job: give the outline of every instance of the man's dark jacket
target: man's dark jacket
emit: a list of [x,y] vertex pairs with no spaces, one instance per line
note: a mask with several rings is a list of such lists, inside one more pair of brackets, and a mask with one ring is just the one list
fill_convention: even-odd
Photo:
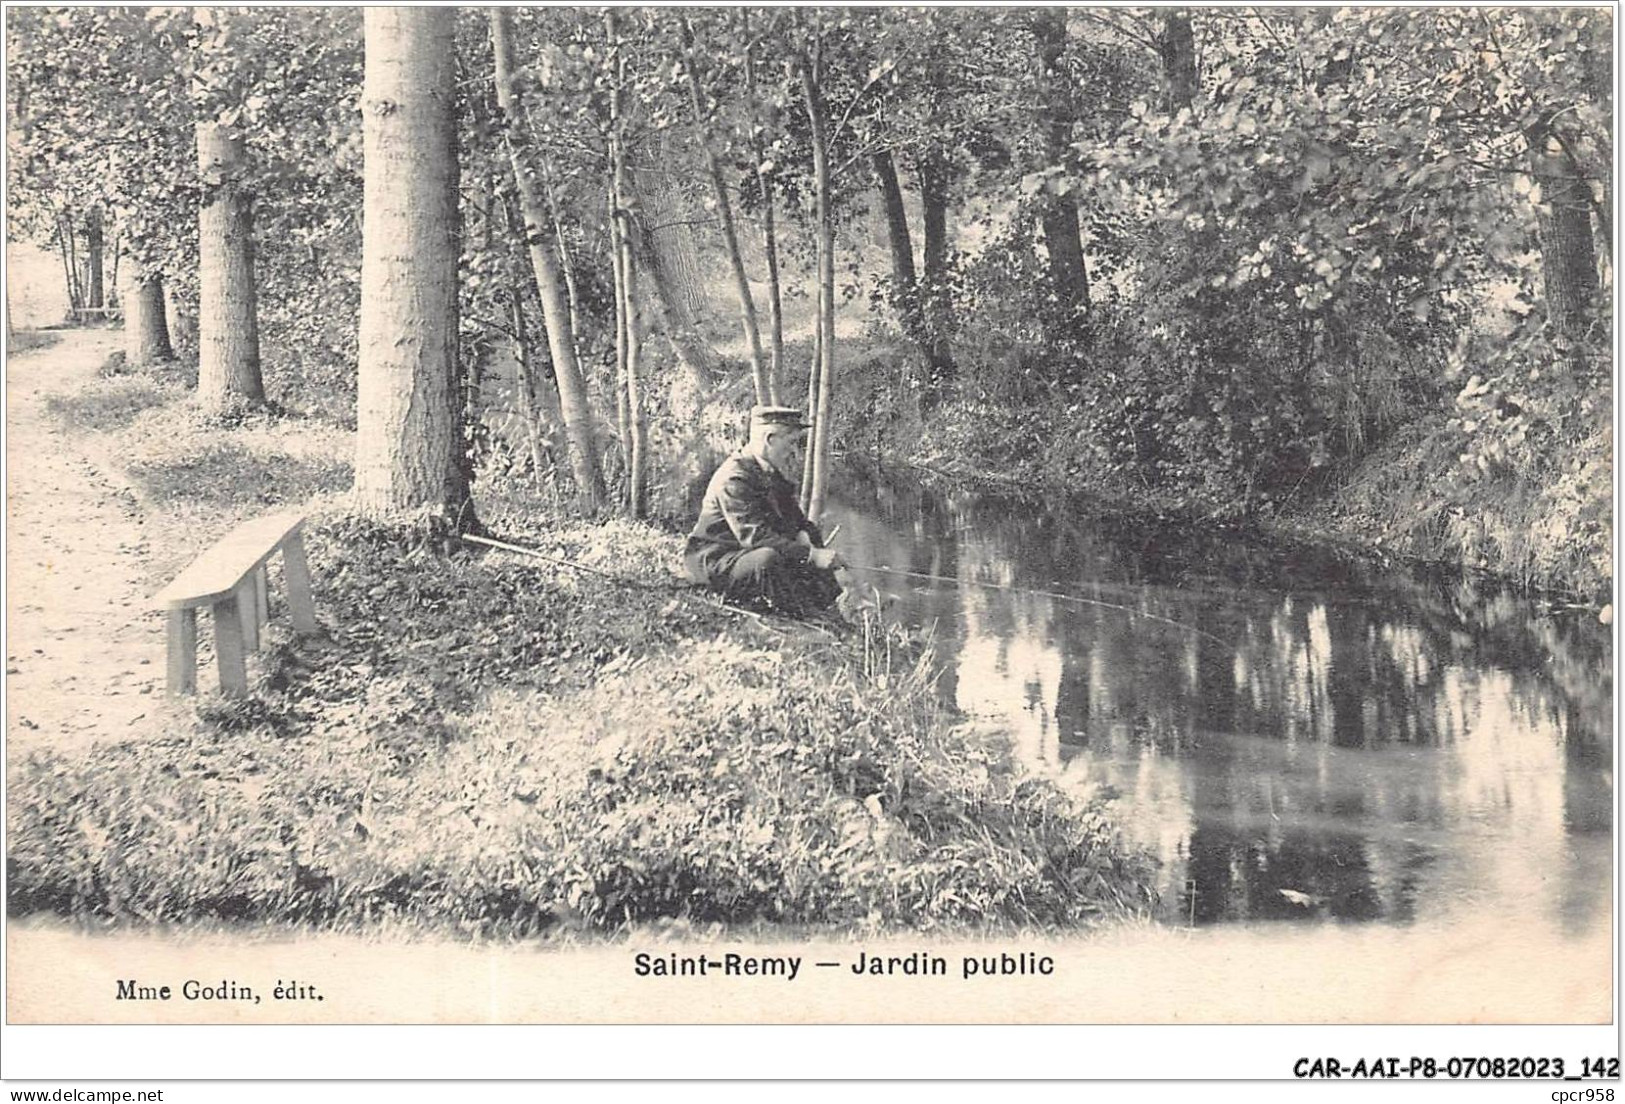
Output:
[[805,564],[811,548],[797,540],[798,533],[806,530],[815,546],[822,546],[821,532],[801,511],[793,484],[745,451],[732,454],[718,469],[708,484],[697,523],[688,538],[685,554],[685,566],[694,581],[724,584],[730,567],[742,554],[763,547],[775,548],[792,564]]

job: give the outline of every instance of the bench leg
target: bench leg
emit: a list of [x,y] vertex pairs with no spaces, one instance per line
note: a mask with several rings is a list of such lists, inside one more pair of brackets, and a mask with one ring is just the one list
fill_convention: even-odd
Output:
[[221,692],[230,695],[246,694],[247,689],[246,658],[244,648],[243,631],[238,599],[234,596],[217,601],[212,605],[213,623]]
[[242,639],[246,652],[256,652],[259,646],[259,631],[257,587],[254,572],[242,582],[236,590],[235,601]]
[[255,605],[259,626],[266,626],[269,621],[269,604],[268,600],[269,582],[269,565],[262,565],[255,573],[254,577],[255,585]]
[[194,693],[196,686],[197,640],[196,611],[193,607],[168,611],[167,652],[167,693],[171,696],[182,696]]
[[315,634],[317,630],[310,574],[301,532],[295,531],[286,540],[283,547],[284,571],[288,593],[288,601],[291,618],[295,632],[304,635]]

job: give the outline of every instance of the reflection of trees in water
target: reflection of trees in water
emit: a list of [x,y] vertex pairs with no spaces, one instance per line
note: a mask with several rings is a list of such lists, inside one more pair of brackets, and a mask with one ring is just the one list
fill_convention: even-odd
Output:
[[[1533,833],[1501,876],[1511,885],[1538,882],[1543,862],[1572,868],[1553,906],[1567,919],[1603,908],[1609,877],[1562,843],[1567,836],[1611,829],[1612,656],[1607,635],[1577,616],[1545,617],[1527,599],[1474,580],[1404,575],[1321,553],[1258,547],[1239,538],[1045,512],[989,498],[858,484],[847,517],[869,519],[860,545],[842,543],[851,557],[962,581],[916,587],[906,596],[917,617],[939,620],[967,702],[999,697],[1025,728],[1017,743],[1053,767],[1085,748],[1073,766],[1125,794],[1120,807],[1133,835],[1151,843],[1165,858],[1164,900],[1197,921],[1255,916],[1413,917],[1422,887],[1469,896],[1495,849],[1445,863],[1465,822],[1520,826]],[[1181,623],[1182,629],[1116,609],[1055,600],[1036,589],[1060,591]],[[974,582],[1027,588],[1011,592],[964,585]]]

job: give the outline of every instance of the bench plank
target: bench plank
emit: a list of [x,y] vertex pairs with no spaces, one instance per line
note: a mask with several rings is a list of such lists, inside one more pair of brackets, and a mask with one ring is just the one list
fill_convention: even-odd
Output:
[[284,513],[251,520],[240,525],[185,569],[152,599],[154,606],[174,610],[214,604],[220,600],[232,596],[247,575],[265,563],[290,536],[297,539],[297,532],[304,519],[301,513]]

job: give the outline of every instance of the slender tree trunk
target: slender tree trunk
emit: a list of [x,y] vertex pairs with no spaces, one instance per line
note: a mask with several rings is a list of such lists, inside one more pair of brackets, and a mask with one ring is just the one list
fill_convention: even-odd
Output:
[[568,456],[568,442],[562,436],[562,418],[556,386],[551,375],[537,371],[534,344],[524,310],[527,292],[534,289],[534,278],[524,252],[522,220],[511,197],[504,205],[509,235],[506,251],[510,289],[510,298],[518,356],[517,364],[522,415],[526,418],[534,468],[539,482],[544,463],[553,470],[555,491],[558,483],[557,464]]
[[648,512],[648,493],[647,416],[643,399],[640,362],[642,344],[637,311],[638,295],[638,272],[627,235],[622,235],[622,244],[626,307],[626,380],[627,416],[630,439],[628,486],[628,505],[632,518],[644,518]]
[[558,271],[544,232],[544,206],[527,162],[528,140],[522,103],[515,82],[510,8],[492,8],[489,15],[495,62],[498,102],[506,122],[506,135],[525,225],[525,236],[544,312],[550,352],[571,447],[571,465],[582,507],[591,512],[603,501],[604,493],[585,381],[576,360],[569,327],[568,303],[561,289]]
[[137,264],[133,261],[123,266],[126,272],[126,286],[123,293],[126,361],[130,367],[140,367],[159,361],[173,360],[174,356],[167,325],[163,282],[159,276],[142,277]]
[[103,213],[99,207],[93,207],[87,212],[85,233],[86,241],[87,274],[86,307],[101,308],[105,306]]
[[1591,221],[1591,199],[1586,181],[1577,176],[1544,118],[1526,131],[1531,175],[1540,189],[1540,202],[1536,205],[1547,318],[1557,330],[1573,338],[1585,334],[1595,317],[1599,286],[1594,236]]
[[817,407],[814,415],[812,480],[807,515],[816,523],[825,503],[830,436],[830,412],[833,390],[835,362],[834,357],[834,233],[828,148],[826,112],[816,67],[818,63],[816,52],[813,58],[803,58],[800,65],[802,89],[810,127],[814,170],[817,235],[818,295],[818,323],[821,342]]
[[[767,266],[770,343],[769,389],[771,403],[778,404],[784,386],[782,298],[775,219],[775,196],[772,184],[772,170],[767,167],[761,129],[753,127],[751,131],[751,144],[759,192],[765,257]],[[753,106],[757,104],[757,88],[754,63],[754,50],[749,42],[749,8],[741,9],[747,43],[745,61],[747,100]],[[772,107],[769,103],[764,109],[769,113],[769,126],[773,125]]]
[[550,466],[537,411],[531,343],[518,287],[513,287],[510,292],[509,300],[510,322],[514,333],[518,399],[535,481],[539,488],[545,472]]
[[1191,105],[1198,86],[1197,60],[1190,13],[1182,9],[1164,9],[1162,16],[1162,32],[1158,42],[1160,58],[1165,82],[1167,101],[1170,111],[1175,112]]
[[[633,518],[643,518],[647,512],[647,462],[646,449],[647,423],[642,400],[639,371],[641,345],[637,315],[637,266],[631,245],[632,193],[628,172],[624,113],[621,96],[626,77],[624,54],[618,72],[618,84],[610,92],[612,195],[611,221],[619,230],[613,235],[618,257],[618,357],[623,369],[627,428],[630,434],[628,453],[628,511]],[[607,40],[615,47],[621,46],[614,9],[608,9],[604,15]]]
[[767,362],[762,349],[757,313],[744,264],[730,198],[715,145],[715,140],[707,121],[695,56],[696,49],[691,32],[685,19],[684,33],[689,53],[685,66],[692,110],[701,133],[701,142],[726,249],[734,279],[742,325],[750,355],[757,404],[767,404],[773,399]]
[[581,318],[578,288],[574,264],[551,180],[550,158],[544,157],[539,158],[544,197],[559,249],[561,274],[565,285],[568,307],[568,319],[572,351],[578,363],[580,359]]
[[73,244],[74,235],[72,227],[71,216],[65,213],[59,213],[57,218],[59,249],[63,267],[65,286],[71,311],[77,312],[83,305],[75,258],[75,250]]
[[[822,328],[815,324],[811,357],[807,381],[805,410],[809,416],[816,410],[820,390],[822,350]],[[816,462],[816,448],[809,447],[804,450],[803,469],[799,491],[799,503],[804,513],[810,509]]]
[[626,226],[616,214],[617,202],[613,183],[607,197],[611,216],[609,220],[614,312],[615,387],[617,424],[623,474],[629,477],[632,451],[631,411],[627,381],[628,325],[629,311],[626,290]]
[[239,184],[244,155],[243,140],[215,122],[199,122],[195,128],[200,175],[207,190],[199,214],[199,301],[198,324],[199,362],[199,400],[205,410],[218,413],[240,405],[260,405],[264,400],[259,351],[251,208]]
[[[1031,25],[1037,42],[1041,123],[1047,148],[1047,159],[1052,166],[1065,163],[1069,155],[1073,114],[1065,80],[1059,71],[1066,43],[1065,8],[1034,8]],[[1040,215],[1055,290],[1062,303],[1089,306],[1090,299],[1089,284],[1075,201],[1070,195],[1045,197]]]
[[462,441],[457,386],[459,216],[455,100],[455,11],[444,7],[379,8],[364,10],[365,71],[362,101],[364,166],[362,291],[360,312],[355,493],[359,510],[379,517],[426,510],[460,529],[470,522],[467,474],[457,455]]

